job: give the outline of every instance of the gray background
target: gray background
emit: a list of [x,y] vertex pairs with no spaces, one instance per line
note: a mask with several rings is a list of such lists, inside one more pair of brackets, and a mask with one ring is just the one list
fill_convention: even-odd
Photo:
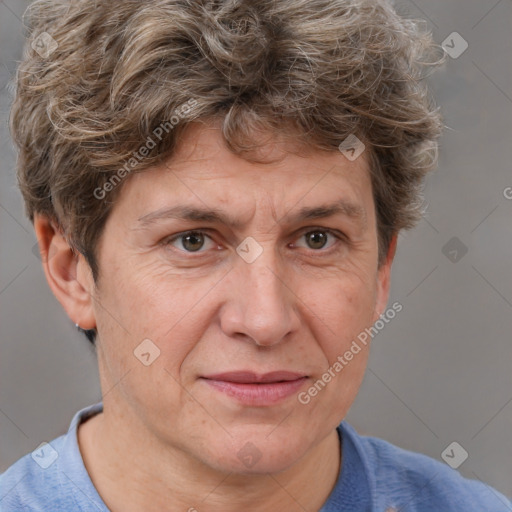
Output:
[[[453,440],[461,444],[470,456],[458,469],[467,477],[480,479],[512,497],[512,342],[512,273],[509,268],[512,254],[512,202],[503,192],[512,185],[512,0],[403,0],[394,2],[402,13],[427,19],[438,43],[457,30],[470,45],[458,59],[450,59],[432,80],[433,91],[444,114],[447,127],[441,146],[439,170],[427,181],[428,213],[415,230],[401,235],[394,271],[390,305],[395,301],[403,303],[403,311],[375,337],[367,375],[348,419],[359,431],[441,460],[441,453]],[[101,399],[94,351],[69,321],[48,288],[38,259],[32,251],[36,240],[29,222],[25,219],[21,197],[15,186],[15,153],[6,128],[11,94],[6,86],[13,73],[22,48],[21,15],[28,2],[19,0],[0,0],[0,313],[1,340],[0,379],[0,471],[26,453],[65,432],[75,411]],[[469,251],[454,263],[445,245],[455,236]]]

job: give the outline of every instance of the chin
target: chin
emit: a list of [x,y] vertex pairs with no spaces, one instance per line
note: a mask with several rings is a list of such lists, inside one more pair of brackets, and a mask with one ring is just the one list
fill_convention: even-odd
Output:
[[253,428],[250,433],[243,434],[239,432],[225,443],[219,443],[217,438],[214,446],[210,445],[207,464],[219,471],[240,474],[256,474],[278,473],[284,471],[297,463],[307,450],[307,446],[298,438],[283,431],[280,435],[275,432],[269,435],[269,429],[255,433]]

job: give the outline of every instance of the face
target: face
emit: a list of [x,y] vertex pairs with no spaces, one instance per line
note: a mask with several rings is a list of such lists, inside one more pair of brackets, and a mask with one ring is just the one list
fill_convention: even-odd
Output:
[[99,358],[105,406],[134,417],[161,442],[178,449],[213,468],[234,472],[277,472],[289,467],[336,428],[353,402],[362,379],[369,347],[360,343],[358,352],[352,342],[382,314],[387,299],[389,262],[379,267],[375,211],[365,155],[352,162],[340,153],[315,153],[299,156],[278,145],[267,149],[266,156],[277,157],[265,165],[246,162],[224,147],[219,129],[194,126],[186,131],[178,152],[164,165],[129,177],[107,222],[98,247],[100,276],[93,306],[99,337]]

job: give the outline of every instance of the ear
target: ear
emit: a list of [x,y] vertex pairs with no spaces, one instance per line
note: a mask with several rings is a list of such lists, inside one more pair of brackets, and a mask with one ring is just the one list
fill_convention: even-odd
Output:
[[377,289],[374,313],[373,322],[377,321],[384,311],[386,307],[388,299],[390,287],[391,266],[396,253],[397,241],[398,235],[396,232],[392,237],[390,242],[386,259],[380,266],[378,270],[377,281]]
[[38,242],[44,272],[48,283],[52,291],[72,321],[83,329],[87,330],[97,327],[94,315],[92,294],[94,290],[94,283],[90,268],[82,254],[76,254],[68,243],[61,230],[53,221],[42,215],[34,214],[34,227]]

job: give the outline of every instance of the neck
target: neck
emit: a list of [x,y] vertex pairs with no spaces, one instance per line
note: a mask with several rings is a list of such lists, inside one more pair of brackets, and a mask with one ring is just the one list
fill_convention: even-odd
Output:
[[260,512],[275,510],[286,512],[302,512],[306,510],[319,510],[335,487],[341,465],[341,457],[338,433],[334,430],[291,467],[277,474],[244,474],[222,473],[207,466],[200,461],[176,447],[165,445],[147,430],[134,415],[114,415],[109,408],[105,407],[104,413],[97,415],[78,427],[78,440],[84,463],[92,481],[106,505],[113,512],[152,511],[179,512],[237,512],[242,509]]

